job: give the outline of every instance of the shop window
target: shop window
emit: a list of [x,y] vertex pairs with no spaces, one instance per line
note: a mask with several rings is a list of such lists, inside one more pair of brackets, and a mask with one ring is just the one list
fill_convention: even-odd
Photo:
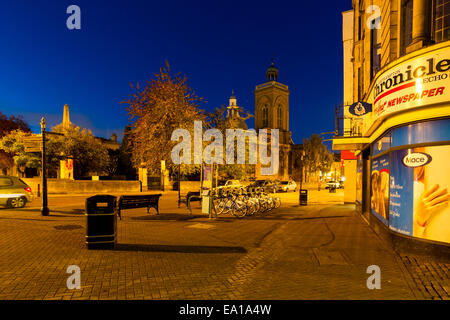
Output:
[[445,41],[450,40],[450,0],[435,0],[434,5],[434,39],[436,43]]

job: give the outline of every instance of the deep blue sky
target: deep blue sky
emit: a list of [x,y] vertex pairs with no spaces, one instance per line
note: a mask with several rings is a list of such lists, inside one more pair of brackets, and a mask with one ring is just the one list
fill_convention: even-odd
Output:
[[[118,104],[131,92],[129,83],[143,82],[151,78],[168,59],[174,71],[186,74],[191,87],[209,102],[202,107],[211,110],[227,102],[233,88],[239,105],[254,112],[254,86],[265,82],[265,73],[273,54],[280,73],[279,81],[290,87],[290,126],[295,144],[312,134],[334,130],[334,105],[342,100],[342,11],[351,9],[351,0],[319,2],[313,1],[164,1],[142,0],[115,1],[93,0],[18,0],[3,1],[0,12],[0,111],[6,114],[23,115],[35,132],[39,132],[39,120],[44,114],[50,127],[62,121],[63,105],[67,103],[70,107],[72,123],[92,130],[94,134],[109,138],[114,131],[120,137],[128,119],[124,105]],[[81,7],[81,30],[68,30],[66,26],[67,14],[66,9],[71,3]],[[249,121],[249,128],[253,127],[253,121]]]

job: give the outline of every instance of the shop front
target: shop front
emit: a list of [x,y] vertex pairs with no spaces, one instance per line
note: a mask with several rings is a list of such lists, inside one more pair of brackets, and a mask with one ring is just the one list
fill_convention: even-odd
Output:
[[429,245],[433,247],[450,248],[450,46],[436,46],[415,52],[398,60],[381,71],[374,80],[366,100],[361,102],[356,116],[361,124],[362,137],[334,137],[333,142],[333,149],[355,151],[356,157],[356,208],[376,230],[405,242]]

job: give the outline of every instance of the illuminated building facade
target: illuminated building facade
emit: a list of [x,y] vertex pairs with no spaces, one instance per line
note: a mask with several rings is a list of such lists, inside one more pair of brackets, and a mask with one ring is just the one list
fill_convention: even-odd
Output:
[[345,168],[345,202],[356,202],[357,209],[376,230],[388,235],[398,243],[405,241],[415,241],[421,244],[447,248],[450,243],[450,167],[447,162],[450,157],[450,0],[390,0],[358,1],[354,0],[352,10],[343,13],[344,88],[344,103],[336,108],[336,135],[333,140],[333,149],[341,150]]

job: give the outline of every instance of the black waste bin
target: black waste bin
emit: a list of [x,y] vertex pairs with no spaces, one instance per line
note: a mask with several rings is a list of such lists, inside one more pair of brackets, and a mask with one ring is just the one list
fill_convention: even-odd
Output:
[[300,191],[300,205],[305,205],[305,206],[307,205],[308,191],[309,190],[303,189],[301,190]]
[[86,243],[88,249],[114,249],[117,239],[117,199],[115,196],[107,195],[97,195],[86,199]]

